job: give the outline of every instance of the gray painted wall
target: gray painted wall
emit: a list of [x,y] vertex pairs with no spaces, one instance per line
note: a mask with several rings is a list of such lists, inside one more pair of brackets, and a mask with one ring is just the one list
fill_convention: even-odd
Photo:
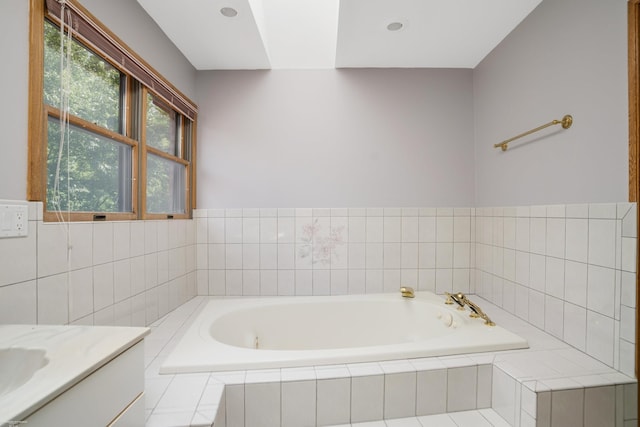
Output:
[[473,156],[472,71],[443,69],[342,69],[333,70],[221,71],[199,72],[197,79],[198,104],[200,109],[198,144],[198,208],[233,207],[343,207],[366,206],[469,206],[473,204]]
[[[395,206],[404,205],[449,206],[474,205],[478,206],[623,201],[627,199],[628,122],[627,118],[626,0],[546,0],[474,70],[331,70],[247,72],[196,72],[134,0],[83,0],[84,5],[182,91],[200,104],[199,208],[230,206]],[[0,1],[1,49],[6,56],[0,88],[7,101],[0,108],[0,125],[4,131],[0,144],[0,198],[23,199],[26,195],[27,155],[28,2],[24,0]],[[492,144],[567,113],[574,115],[575,125],[569,131],[558,131],[558,127],[537,135],[535,143],[515,144],[506,154],[492,148]]]
[[2,132],[0,139],[0,199],[15,199],[22,200],[26,199],[27,166],[28,70],[28,38],[29,2],[24,0],[1,0],[0,5],[0,28],[2,32],[0,39],[0,51],[3,55],[0,89],[4,100],[0,104],[0,128]]
[[[1,0],[0,5],[0,27],[2,31],[0,39],[0,50],[6,57],[2,64],[2,79],[0,79],[0,91],[5,99],[0,106],[0,128],[4,131],[0,143],[0,199],[11,199],[24,200],[26,196],[27,166],[28,71],[29,29],[29,0]],[[175,86],[185,94],[193,99],[195,91],[195,70],[135,1],[127,0],[82,0],[83,5],[140,55]]]
[[135,0],[80,0],[84,6],[132,49],[184,94],[193,100],[195,96],[195,84],[196,70],[162,31],[153,20]]
[[[626,201],[628,197],[628,110],[626,0],[544,0],[474,71],[474,87],[476,199],[477,206],[487,206]],[[572,114],[575,121],[571,129],[563,131],[558,125],[512,145],[507,152],[492,148],[493,144],[552,120],[562,118],[564,114]]]

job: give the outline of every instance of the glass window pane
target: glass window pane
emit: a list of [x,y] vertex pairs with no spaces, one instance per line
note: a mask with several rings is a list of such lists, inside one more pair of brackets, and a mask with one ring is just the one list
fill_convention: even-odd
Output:
[[131,202],[132,172],[132,147],[119,143],[70,124],[61,147],[61,127],[58,119],[50,117],[48,121],[47,172],[47,211],[57,210],[79,212],[132,212]]
[[148,93],[147,95],[146,132],[146,144],[167,153],[175,156],[179,156],[177,144],[177,113],[155,97]]
[[186,167],[181,164],[174,162],[152,154],[147,155],[147,166],[146,211],[149,213],[185,213],[185,191]]
[[[60,49],[61,34],[58,27],[45,20],[44,85],[44,103],[65,111],[61,104],[61,56],[64,57],[65,69],[65,91],[68,95],[68,113],[115,132],[122,133],[122,104],[121,87],[125,79],[120,71],[100,57],[87,49],[81,44],[74,40],[69,46],[64,37],[65,47],[62,55]],[[67,64],[67,49],[70,49],[69,55],[70,60]]]

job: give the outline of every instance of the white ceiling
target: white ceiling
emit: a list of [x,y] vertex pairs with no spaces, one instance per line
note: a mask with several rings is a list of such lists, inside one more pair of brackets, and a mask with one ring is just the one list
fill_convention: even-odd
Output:
[[[137,0],[197,70],[223,69],[316,69],[340,67],[386,68],[390,67],[427,68],[473,68],[523,20],[543,0],[180,0]],[[225,17],[219,12],[222,7],[231,7],[239,11],[235,17]],[[399,31],[388,31],[387,24],[398,21],[404,25]]]

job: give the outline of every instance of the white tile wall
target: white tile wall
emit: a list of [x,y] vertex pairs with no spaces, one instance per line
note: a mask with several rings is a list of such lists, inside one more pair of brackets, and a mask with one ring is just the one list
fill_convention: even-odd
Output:
[[61,274],[38,279],[37,284],[37,308],[38,306],[37,321],[41,324],[69,324],[69,291],[68,273]]
[[414,416],[416,415],[416,372],[403,372],[399,373],[385,374],[384,391],[384,413],[386,418],[400,418]]
[[267,427],[280,425],[280,418],[281,414],[280,409],[281,404],[280,383],[267,382],[267,383],[245,384],[245,424],[258,427]]
[[584,420],[584,390],[580,389],[573,389],[571,390],[560,390],[552,393],[551,400],[551,421],[552,425],[571,427],[582,427]]
[[[59,224],[45,223],[34,214],[28,238],[0,240],[0,322],[65,323],[136,325],[149,324],[197,294],[222,295],[291,295],[360,293],[394,291],[403,283],[421,290],[475,292],[499,306],[612,367],[633,375],[635,341],[635,266],[637,234],[635,204],[616,204],[467,209],[237,209],[196,211],[194,221],[147,221]],[[363,385],[346,387],[327,382],[326,388],[350,397],[351,404],[329,415],[328,406],[315,408],[330,422],[358,415],[365,421],[374,411],[363,403]],[[538,391],[537,408],[514,409],[514,418],[523,426],[532,420],[545,421],[539,414],[547,396],[549,409],[554,401],[560,418],[564,395],[554,396],[557,391]],[[416,415],[426,415],[440,409],[444,402],[423,400],[427,378],[415,372],[407,376],[415,383]],[[452,369],[444,387],[434,372],[430,386],[456,390],[476,407],[484,407],[481,394],[461,388]],[[393,389],[394,380],[407,382],[404,373],[381,374],[366,376],[372,399],[380,399],[378,382]],[[237,408],[229,398],[224,414],[229,425],[244,418],[245,407]],[[605,405],[610,402],[611,390],[583,396],[583,406],[595,399]],[[379,407],[402,414],[406,413],[388,393]],[[476,366],[474,390],[487,386]],[[303,414],[281,412],[279,418],[297,420]],[[246,390],[228,388],[229,397]],[[42,208],[40,204],[31,203],[32,212]],[[331,396],[316,396],[318,403]]]
[[[396,291],[400,283],[420,289],[442,292],[455,290],[470,291],[475,251],[472,230],[474,223],[471,209],[437,209],[363,208],[359,209],[264,209],[257,210],[219,209],[197,211],[197,250],[198,288],[200,294],[221,295],[250,295],[258,291],[260,295],[292,295],[362,293]],[[239,274],[228,274],[230,270],[260,270],[259,278],[269,280],[268,286],[241,286]],[[226,271],[224,286],[220,281],[220,270]],[[267,276],[262,275],[266,271],[271,273]]]
[[419,371],[417,375],[417,398],[416,415],[420,416],[425,415],[438,414],[446,412],[447,400],[447,369],[435,369],[433,370]]
[[454,368],[448,370],[447,394],[447,412],[453,412],[475,408],[477,395],[477,366],[462,367]]
[[352,388],[351,391],[351,422],[363,422],[383,419],[384,397],[384,381],[385,379],[383,375],[368,375],[366,376],[356,376],[351,379]]
[[475,292],[497,305],[609,365],[632,376],[634,372],[631,353],[633,346],[635,302],[636,247],[637,243],[636,205],[629,203],[610,204],[537,206],[512,208],[480,208],[475,211],[476,232],[475,239],[476,263],[472,283],[475,287]]
[[317,380],[317,425],[322,426],[342,424],[350,422],[350,380],[347,378],[336,378],[332,379]]
[[294,381],[282,383],[282,427],[296,427],[306,425],[315,425],[316,403],[316,386],[315,381],[308,381]]
[[[510,425],[515,425],[516,407],[516,380],[497,367],[493,367],[493,374],[492,406],[496,412],[502,416]],[[531,405],[535,406],[535,397],[534,395]]]
[[30,280],[13,285],[0,287],[0,322],[5,323],[27,323],[25,324],[35,323],[37,318],[36,306],[35,302],[37,297],[37,284],[36,280]]
[[134,326],[147,325],[196,295],[195,222],[188,220],[63,223],[44,223],[41,218],[42,203],[32,203],[30,205],[30,233],[26,238],[0,239],[0,323],[95,324]]
[[615,425],[616,418],[615,407],[615,386],[607,386],[603,387],[594,387],[585,389],[584,402],[584,419],[586,427],[592,427],[610,425]]

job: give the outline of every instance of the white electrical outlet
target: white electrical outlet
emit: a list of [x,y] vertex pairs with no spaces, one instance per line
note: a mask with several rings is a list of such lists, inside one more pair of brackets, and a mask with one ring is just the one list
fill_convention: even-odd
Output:
[[0,238],[15,237],[23,237],[28,235],[28,202],[14,201],[0,200]]

